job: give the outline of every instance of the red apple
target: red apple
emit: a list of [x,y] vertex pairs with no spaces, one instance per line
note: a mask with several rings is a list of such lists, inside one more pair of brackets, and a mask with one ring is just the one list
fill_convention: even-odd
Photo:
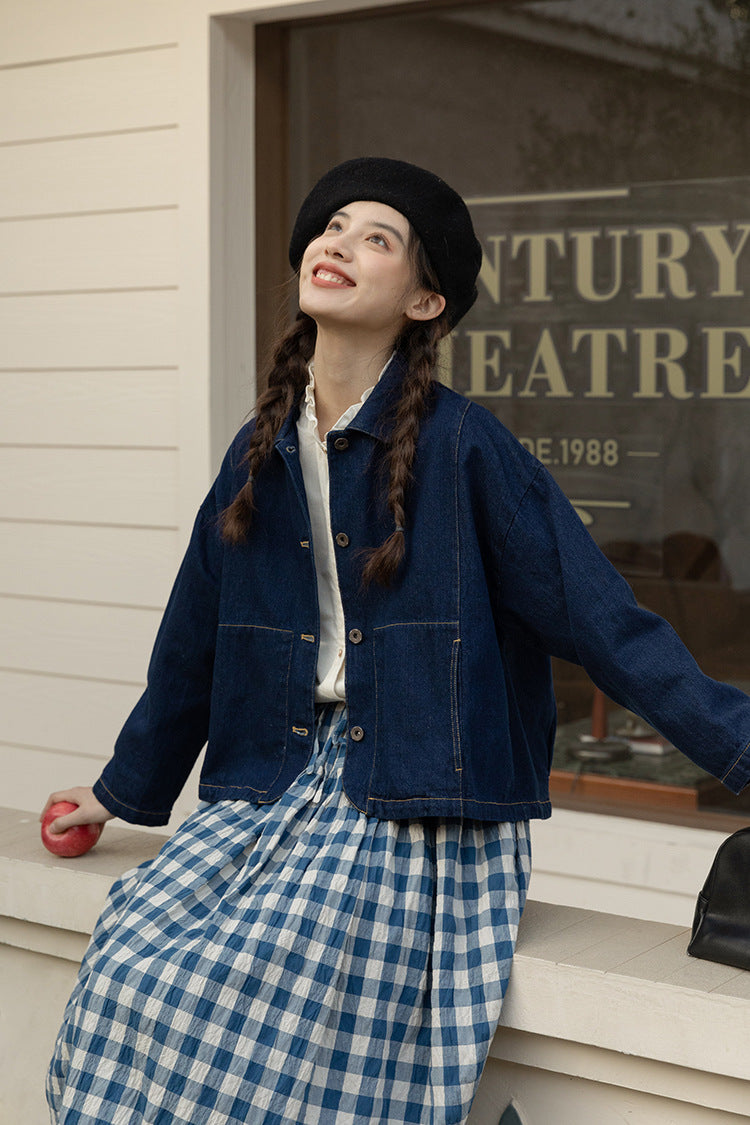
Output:
[[44,816],[41,827],[42,843],[49,852],[62,857],[76,857],[84,854],[96,844],[103,829],[103,823],[90,823],[70,827],[61,833],[52,834],[49,829],[50,822],[74,811],[78,806],[70,802],[61,801],[51,805]]

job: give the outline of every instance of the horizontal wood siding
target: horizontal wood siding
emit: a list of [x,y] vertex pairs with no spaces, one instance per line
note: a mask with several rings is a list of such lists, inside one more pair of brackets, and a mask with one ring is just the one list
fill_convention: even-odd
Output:
[[17,444],[68,446],[176,447],[178,443],[178,376],[175,370],[109,370],[77,371],[22,371],[0,372],[0,398],[4,405],[0,417],[0,443]]
[[6,369],[101,367],[112,365],[120,367],[157,367],[174,366],[176,362],[176,290],[160,290],[124,292],[61,293],[49,296],[9,297],[0,298],[0,334]]
[[[177,458],[172,451],[36,448],[0,446],[0,478],[8,482],[2,501],[2,518],[18,521],[58,521],[89,524],[96,523],[152,527],[176,527]],[[81,598],[87,592],[81,587]]]
[[179,458],[178,285],[178,0],[134,0],[114,5],[95,0],[30,0],[0,6],[0,476],[0,535],[0,755],[9,806],[40,807],[51,789],[93,782],[125,717],[142,690],[151,646],[178,562]]
[[56,294],[48,297],[0,297],[0,339],[6,360],[3,369],[105,367],[171,367],[177,358],[177,295],[173,289],[139,290],[129,293]]
[[178,538],[175,530],[105,526],[70,523],[52,524],[32,521],[24,524],[8,522],[0,526],[4,544],[0,557],[0,588],[6,594],[28,598],[35,597],[79,602],[83,590],[87,601],[108,604],[116,595],[124,606],[160,607],[165,603],[179,562]]
[[124,289],[174,286],[176,276],[178,211],[173,207],[156,207],[149,210],[55,217],[31,222],[23,220],[0,222],[0,290],[6,294],[39,294],[69,290]]
[[152,46],[175,42],[179,0],[128,0],[124,3],[98,0],[24,0],[20,4],[12,1],[0,5],[0,66],[34,64],[42,61],[148,49]]
[[[115,733],[141,693],[141,685],[119,684],[17,671],[11,672],[0,670],[0,706],[4,715],[3,732],[6,747],[30,748],[62,755],[83,756],[99,760],[107,757]],[[44,706],[39,706],[40,698],[44,700]],[[3,773],[10,780],[12,773]],[[36,803],[24,807],[35,808]]]
[[0,147],[0,177],[3,217],[12,218],[137,209],[174,205],[177,152],[177,134],[174,128],[160,127],[149,131],[97,136]]
[[160,617],[158,610],[69,602],[8,597],[0,597],[0,651],[14,653],[14,664],[17,669],[135,684],[145,683],[145,658],[152,645]]
[[177,53],[172,45],[160,49],[62,60],[53,66],[14,67],[0,71],[0,143],[21,142],[134,129],[153,128],[158,125],[174,126],[176,118],[176,85]]

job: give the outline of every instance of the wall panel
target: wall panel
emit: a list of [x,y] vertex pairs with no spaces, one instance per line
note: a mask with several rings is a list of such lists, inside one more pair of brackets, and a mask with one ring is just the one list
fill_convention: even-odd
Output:
[[0,524],[3,548],[0,554],[0,594],[96,602],[114,602],[120,605],[159,607],[165,604],[179,564],[178,537],[176,531],[22,522]]
[[0,650],[14,669],[60,675],[88,677],[136,684],[144,682],[147,661],[161,616],[158,610],[138,609],[0,597]]
[[176,40],[180,0],[129,0],[125,3],[104,3],[100,0],[48,0],[24,0],[20,3],[9,0],[0,6],[0,66],[15,65],[46,59],[56,59],[105,52],[128,50],[172,42]]
[[91,133],[112,132],[162,124],[173,124],[176,119],[176,88],[177,48],[170,48],[84,58],[50,64],[0,70],[0,143],[45,139]]
[[180,73],[179,29],[184,20],[182,0],[129,0],[123,5],[90,0],[28,0],[0,5],[0,480],[0,531],[5,543],[0,563],[0,741],[10,804],[37,808],[50,788],[89,779],[71,766],[107,756],[121,723],[140,692],[160,615],[179,563],[178,531],[181,388],[178,370],[179,200],[178,142]]
[[9,483],[0,498],[0,518],[42,520],[174,528],[177,524],[177,454],[171,451],[158,451],[0,447],[0,479]]
[[97,292],[42,296],[5,297],[0,299],[0,334],[3,369],[34,368],[76,368],[174,366],[177,361],[176,321],[177,313],[177,295],[174,289],[156,290]]
[[177,157],[177,131],[172,126],[149,131],[0,147],[0,217],[12,217],[128,209],[174,204],[176,199]]
[[178,373],[174,370],[131,370],[127,371],[18,371],[0,372],[0,443],[148,447],[175,447],[178,443]]
[[93,680],[18,672],[0,671],[0,710],[3,716],[2,742],[22,746],[47,748],[54,752],[98,759],[109,757],[114,740],[125,718],[141,694],[142,684],[123,684],[99,683]]
[[136,288],[150,286],[176,285],[178,278],[177,250],[178,216],[176,207],[147,211],[128,211],[99,215],[71,216],[0,222],[0,293],[39,293],[91,289]]

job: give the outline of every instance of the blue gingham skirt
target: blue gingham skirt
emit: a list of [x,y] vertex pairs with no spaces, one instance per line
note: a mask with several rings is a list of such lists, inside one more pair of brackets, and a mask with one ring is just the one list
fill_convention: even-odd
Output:
[[48,1100],[55,1125],[358,1125],[365,1123],[442,1125],[466,1120],[500,1013],[531,868],[527,822],[494,824],[448,820],[396,822],[367,817],[348,803],[341,786],[347,712],[329,705],[319,711],[317,743],[305,770],[278,802],[262,807],[236,800],[200,805],[152,861],[125,874],[112,888],[67,1007],[48,1076]]

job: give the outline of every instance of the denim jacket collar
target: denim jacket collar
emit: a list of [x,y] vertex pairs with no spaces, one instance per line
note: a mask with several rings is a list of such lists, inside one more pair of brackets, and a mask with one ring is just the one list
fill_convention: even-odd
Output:
[[[353,419],[346,428],[367,434],[377,440],[385,443],[389,441],[395,421],[395,409],[407,367],[404,357],[396,352],[380,379]],[[290,411],[284,421],[274,443],[276,448],[282,453],[297,442],[296,425],[301,405],[297,403]]]

